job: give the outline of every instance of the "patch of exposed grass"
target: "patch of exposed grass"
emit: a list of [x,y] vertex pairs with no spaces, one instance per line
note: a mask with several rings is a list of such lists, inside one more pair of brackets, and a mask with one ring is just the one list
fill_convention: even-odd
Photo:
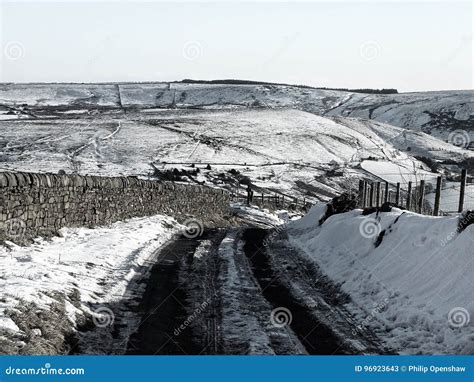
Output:
[[48,308],[41,308],[33,302],[22,301],[13,309],[6,311],[6,314],[11,318],[21,331],[20,333],[13,333],[6,331],[0,332],[0,354],[23,355],[51,355],[66,354],[69,352],[70,344],[74,337],[73,323],[68,319],[65,304],[65,296],[57,292],[48,294],[54,301],[50,304]]

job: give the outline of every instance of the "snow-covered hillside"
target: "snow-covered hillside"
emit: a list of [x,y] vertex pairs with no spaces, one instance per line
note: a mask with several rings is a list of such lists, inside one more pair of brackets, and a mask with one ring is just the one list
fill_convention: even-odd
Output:
[[473,354],[474,350],[474,303],[472,297],[472,276],[474,269],[472,250],[474,243],[474,225],[470,225],[460,233],[458,229],[459,216],[436,218],[428,217],[395,209],[391,212],[365,215],[359,210],[331,216],[320,227],[318,223],[326,210],[326,205],[317,205],[303,219],[290,223],[288,230],[289,241],[302,255],[316,262],[324,274],[339,284],[343,291],[350,295],[352,301],[347,305],[357,318],[359,329],[370,328],[375,331],[388,347],[406,354]]
[[222,85],[167,83],[146,83],[140,84],[8,84],[0,85],[0,119],[10,116],[34,114],[41,115],[46,112],[37,108],[51,107],[48,113],[55,114],[65,107],[72,109],[93,108],[191,108],[234,108],[239,107],[294,108],[320,115],[353,117],[370,119],[409,129],[426,132],[447,140],[450,132],[457,130],[465,130],[473,139],[474,113],[473,91],[447,91],[392,94],[367,94],[279,85]]
[[241,109],[237,110],[169,110],[142,112],[130,112],[118,115],[106,113],[78,118],[36,119],[20,119],[0,122],[0,168],[7,170],[66,172],[101,175],[132,175],[147,176],[153,173],[153,166],[162,172],[175,168],[195,172],[194,163],[200,171],[191,178],[184,176],[182,180],[206,182],[211,185],[224,186],[233,191],[231,184],[238,184],[242,177],[249,177],[253,184],[266,190],[316,200],[326,200],[350,185],[355,174],[372,175],[359,165],[365,161],[383,160],[402,173],[425,167],[407,152],[442,160],[447,158],[459,161],[472,156],[472,152],[458,148],[420,132],[413,132],[372,121],[341,118],[332,119],[293,109]]

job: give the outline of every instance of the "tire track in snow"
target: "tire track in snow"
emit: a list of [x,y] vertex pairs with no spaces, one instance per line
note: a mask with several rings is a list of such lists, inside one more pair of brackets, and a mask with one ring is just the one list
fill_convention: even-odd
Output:
[[265,252],[263,242],[266,236],[267,231],[262,229],[250,229],[245,230],[243,237],[245,241],[244,250],[251,263],[256,278],[261,288],[263,295],[272,305],[275,309],[284,308],[288,309],[291,313],[291,318],[287,324],[291,328],[305,348],[308,353],[313,355],[334,354],[349,354],[342,341],[338,338],[326,324],[317,320],[312,313],[310,309],[299,301],[294,296],[284,283],[280,274],[275,273]]

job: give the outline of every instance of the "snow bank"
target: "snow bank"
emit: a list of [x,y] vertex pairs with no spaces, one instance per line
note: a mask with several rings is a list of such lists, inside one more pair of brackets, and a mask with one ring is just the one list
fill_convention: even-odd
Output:
[[232,203],[231,206],[234,215],[246,222],[257,226],[266,227],[275,227],[279,226],[300,215],[294,213],[290,213],[285,210],[280,210],[273,212],[273,213],[266,209],[261,209],[257,206],[252,205],[248,206],[244,204],[240,203]]
[[[79,228],[75,229],[70,228],[61,230],[62,237],[54,237],[49,242],[39,238],[33,245],[26,247],[13,246],[12,250],[0,246],[0,288],[1,292],[0,309],[0,329],[18,331],[17,327],[5,314],[5,310],[14,308],[23,300],[34,302],[41,308],[47,308],[52,301],[50,292],[59,292],[69,296],[76,288],[80,293],[83,311],[89,312],[89,305],[121,300],[132,278],[140,272],[140,267],[146,263],[157,249],[175,233],[179,226],[172,218],[158,215],[153,217],[137,218],[94,229]],[[70,319],[74,321],[75,313],[82,313],[71,304],[68,304],[68,308],[71,312]]]
[[414,354],[474,354],[474,326],[471,319],[474,315],[474,303],[473,299],[474,285],[472,277],[474,269],[474,225],[469,226],[461,233],[457,232],[459,217],[429,217],[395,209],[391,212],[363,216],[361,210],[330,216],[321,227],[317,224],[327,208],[323,205],[316,205],[303,219],[288,224],[289,243],[301,249],[304,254],[318,263],[324,273],[338,283],[352,298],[349,308],[359,321],[358,326],[368,326],[377,333],[385,344],[401,353]]

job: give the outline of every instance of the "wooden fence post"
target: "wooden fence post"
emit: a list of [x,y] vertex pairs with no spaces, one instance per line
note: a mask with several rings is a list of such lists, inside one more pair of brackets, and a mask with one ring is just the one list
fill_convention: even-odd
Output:
[[262,191],[261,198],[261,203],[263,207],[264,204],[264,194]]
[[419,213],[422,214],[423,212],[423,208],[425,193],[425,180],[421,180],[420,183],[419,200],[418,199],[419,207]]
[[396,195],[395,200],[395,204],[398,206],[400,206],[400,184],[401,183],[397,182]]
[[439,215],[440,205],[441,190],[442,182],[442,177],[440,176],[438,176],[437,180],[435,197],[434,208],[433,212],[433,216],[437,216]]
[[409,210],[410,210],[411,205],[411,201],[412,185],[412,181],[409,181],[408,183],[408,187],[406,203],[406,209]]
[[381,183],[379,182],[377,182],[377,186],[376,199],[376,207],[380,207],[381,195]]
[[364,191],[365,185],[363,180],[359,180],[359,188],[358,201],[359,207],[365,207],[364,204],[364,196],[365,198]]
[[465,191],[467,175],[467,171],[466,169],[462,169],[461,176],[461,184],[460,191],[459,206],[458,211],[460,214],[463,210],[464,204]]
[[368,182],[365,182],[365,202],[364,200],[365,207],[368,207],[370,203],[369,201],[370,193],[370,186]]
[[385,194],[384,201],[386,204],[389,200],[389,184],[387,181],[385,184]]
[[371,183],[370,188],[370,203],[369,207],[373,207],[374,201],[374,187],[375,189],[374,183]]

